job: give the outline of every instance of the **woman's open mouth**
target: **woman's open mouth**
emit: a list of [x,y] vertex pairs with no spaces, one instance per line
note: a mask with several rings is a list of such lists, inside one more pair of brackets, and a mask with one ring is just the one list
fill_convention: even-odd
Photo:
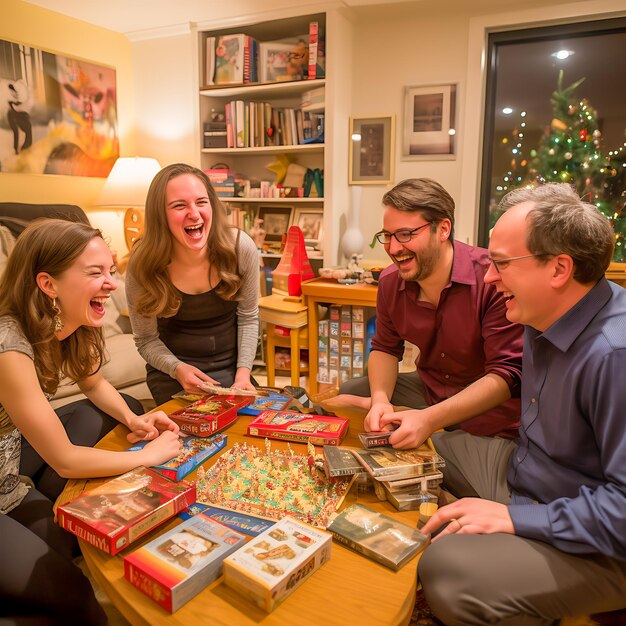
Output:
[[104,315],[105,311],[105,304],[109,297],[105,295],[104,297],[100,297],[90,300],[90,305],[93,311],[98,315]]
[[192,239],[197,240],[201,239],[204,231],[204,223],[200,223],[192,226],[188,226],[184,228],[186,235]]

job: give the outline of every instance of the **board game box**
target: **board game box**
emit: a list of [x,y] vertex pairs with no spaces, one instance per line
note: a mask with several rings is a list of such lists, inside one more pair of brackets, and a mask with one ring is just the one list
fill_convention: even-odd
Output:
[[443,481],[443,473],[434,473],[423,476],[416,476],[404,479],[389,481],[381,481],[381,483],[387,491],[395,492],[399,492],[416,488],[420,488],[425,491],[434,491]]
[[195,503],[186,510],[180,513],[179,517],[184,520],[201,513],[247,536],[254,537],[258,535],[274,525],[275,521],[264,519],[260,517],[241,513],[222,508],[199,503]]
[[334,417],[286,411],[276,411],[266,410],[261,413],[248,425],[247,434],[252,436],[265,437],[297,442],[309,442],[315,445],[331,445],[338,446],[343,438],[348,433],[349,418]]
[[422,533],[410,526],[360,504],[354,504],[338,514],[327,528],[339,542],[356,551],[396,571],[403,566],[429,543],[430,536]]
[[331,535],[290,518],[285,518],[224,560],[224,582],[268,612],[271,611],[330,558],[332,539]]
[[185,433],[200,437],[205,437],[221,431],[227,428],[237,420],[237,411],[250,402],[253,397],[211,395],[204,397],[186,407],[172,413],[169,416],[180,428]]
[[169,612],[174,612],[214,581],[221,575],[223,560],[245,543],[245,537],[202,514],[198,514],[124,557],[124,577],[143,593]]
[[267,396],[257,397],[249,404],[238,410],[239,415],[257,416],[262,412],[266,410],[278,410],[276,411],[286,410],[293,407],[294,399],[290,396],[274,393],[269,393]]
[[352,484],[354,476],[344,476],[328,479],[323,470],[323,458],[315,453],[313,445],[309,444],[307,455],[296,454],[288,444],[287,450],[272,450],[270,440],[266,438],[264,451],[255,446],[241,445],[237,443],[219,458],[213,466],[207,470],[202,467],[198,468],[196,485],[198,502],[278,521],[287,515],[324,529],[333,513],[340,507]]
[[[225,447],[228,437],[224,434],[218,434],[207,437],[203,437],[185,436],[180,438],[181,444],[181,451],[177,457],[163,464],[151,468],[165,476],[175,481],[179,481],[201,464],[207,459],[214,455]],[[128,449],[131,451],[136,451],[142,449],[148,442],[142,441]]]
[[331,477],[351,475],[362,473],[366,471],[356,458],[353,451],[349,448],[332,446],[323,446],[324,463],[324,467],[327,477]]
[[154,470],[140,467],[104,483],[95,489],[82,494],[75,499],[58,507],[57,515],[58,525],[102,550],[114,555],[145,534],[171,517],[190,506],[196,499],[196,491],[195,486],[184,481],[174,482],[162,476]]
[[389,481],[435,473],[439,473],[440,468],[445,467],[445,461],[441,456],[426,446],[414,449],[406,450],[395,449],[391,447],[380,447],[355,451],[356,456],[368,473],[376,479]]

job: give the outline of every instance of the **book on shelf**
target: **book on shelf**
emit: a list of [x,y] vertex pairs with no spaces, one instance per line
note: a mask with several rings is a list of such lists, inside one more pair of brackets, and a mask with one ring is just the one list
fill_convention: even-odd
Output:
[[[178,481],[182,479],[188,474],[205,461],[223,449],[227,443],[227,438],[225,434],[217,434],[209,437],[203,437],[185,436],[180,438],[181,445],[181,449],[177,457],[165,463],[155,466],[151,468],[171,480]],[[143,449],[149,442],[147,441],[142,441],[129,448],[129,451],[135,451]]]
[[298,442],[308,442],[315,445],[323,445],[338,446],[347,433],[349,426],[349,419],[345,418],[287,411],[281,411],[265,410],[249,423],[246,433],[251,436],[263,437]]
[[445,461],[441,456],[426,446],[408,450],[400,450],[390,447],[381,447],[354,451],[357,458],[369,474],[378,480],[392,481],[417,476],[423,476],[440,473],[440,469],[445,466]]
[[211,583],[221,576],[224,559],[245,544],[245,536],[202,514],[198,514],[124,557],[124,578],[167,611],[173,613]]
[[214,85],[215,63],[215,37],[211,36],[207,36],[205,43],[205,85],[209,86]]
[[327,528],[336,540],[355,551],[384,565],[396,571],[402,567],[411,559],[428,545],[431,536],[422,533],[410,526],[360,504],[354,504],[338,514]]
[[325,46],[324,25],[316,20],[309,23],[309,42],[308,57],[307,78],[310,80],[324,77],[325,69]]
[[238,419],[237,410],[251,402],[253,396],[226,396],[217,394],[206,396],[184,408],[177,410],[169,415],[170,419],[176,423],[184,433],[200,437],[207,437],[228,428]]
[[257,516],[210,505],[196,502],[187,509],[179,514],[180,519],[186,520],[200,513],[201,513],[228,527],[249,537],[255,537],[273,526],[277,521],[263,518]]
[[224,583],[269,613],[330,558],[332,542],[331,535],[294,519],[285,517],[269,529],[225,559],[223,567]]
[[247,35],[242,33],[238,34],[221,35],[215,38],[214,66],[213,81],[207,84],[224,85],[234,85],[254,82],[257,72],[256,51],[257,47],[254,39]]
[[328,478],[364,473],[365,470],[356,458],[352,449],[346,447],[324,446],[323,448],[325,472]]
[[138,467],[99,486],[58,507],[57,514],[58,524],[81,539],[112,555],[116,554],[157,526],[191,505],[196,499],[195,485],[183,481],[175,482],[148,468]]

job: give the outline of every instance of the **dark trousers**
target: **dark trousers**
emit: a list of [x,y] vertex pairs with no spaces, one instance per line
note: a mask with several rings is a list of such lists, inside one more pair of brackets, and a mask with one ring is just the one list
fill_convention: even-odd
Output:
[[[77,539],[54,523],[52,506],[67,482],[51,469],[23,437],[20,473],[30,477],[35,485],[20,505],[5,515],[0,516],[0,625],[63,624],[106,625],[106,616],[96,600],[89,581],[71,559],[79,554]],[[92,447],[118,423],[85,399],[62,407],[56,411],[73,444]],[[124,397],[133,412],[142,413],[141,404],[133,398]]]

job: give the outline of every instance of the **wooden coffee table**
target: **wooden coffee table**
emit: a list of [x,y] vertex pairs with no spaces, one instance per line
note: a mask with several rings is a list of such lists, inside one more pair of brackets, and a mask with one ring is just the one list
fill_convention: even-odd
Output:
[[[316,624],[344,626],[357,623],[361,626],[408,624],[414,605],[418,556],[397,573],[334,542],[330,559],[269,615],[218,580],[204,590],[175,613],[171,615],[145,596],[124,579],[122,557],[109,555],[79,539],[81,550],[91,573],[118,609],[131,624],[139,626],[184,625],[209,622],[214,625],[235,626],[274,626]],[[390,503],[378,501],[371,492],[348,496],[347,503],[359,502],[414,526],[418,518],[417,512],[398,512]],[[227,447],[244,441],[263,448],[263,439],[244,436],[247,425],[252,418],[242,416],[226,432],[228,438]],[[101,484],[105,479],[70,480],[56,503],[61,504]],[[126,437],[127,429],[120,425],[101,440],[97,447],[113,450],[123,450],[129,447]],[[361,447],[356,433],[362,431],[362,414],[343,412],[351,419],[349,432],[342,445]],[[176,517],[129,547],[131,551],[181,522],[180,518]],[[187,404],[173,399],[161,407],[169,413]],[[272,439],[272,447],[284,448],[287,444]],[[291,443],[296,452],[304,451],[305,445]],[[220,455],[206,461],[205,467],[209,467]],[[196,474],[189,474],[186,480],[193,480]]]

